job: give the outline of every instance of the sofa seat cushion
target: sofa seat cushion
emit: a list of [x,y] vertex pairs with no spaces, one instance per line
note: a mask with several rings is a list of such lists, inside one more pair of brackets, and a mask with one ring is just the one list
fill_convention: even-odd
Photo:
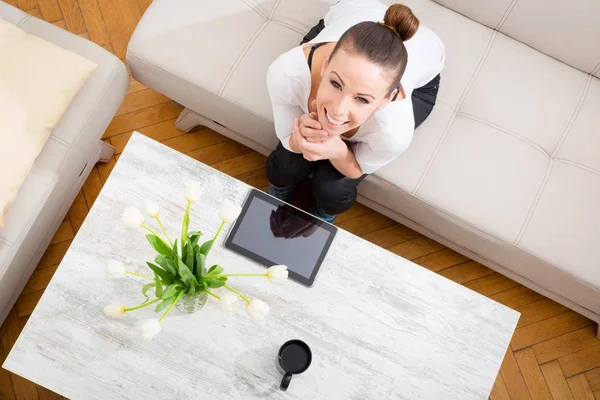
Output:
[[71,102],[86,80],[96,68],[96,64],[75,53],[63,49],[38,37],[28,34],[17,26],[0,19],[0,171],[7,172],[0,175],[0,227],[4,226],[6,212],[13,202],[20,188],[52,130],[56,126]]

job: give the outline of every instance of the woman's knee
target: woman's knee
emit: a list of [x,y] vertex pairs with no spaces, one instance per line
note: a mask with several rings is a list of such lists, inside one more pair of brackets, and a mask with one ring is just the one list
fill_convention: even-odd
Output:
[[334,174],[332,171],[324,171],[323,168],[317,168],[313,174],[313,192],[317,205],[323,209],[327,213],[331,215],[337,215],[347,210],[353,205],[356,200],[357,194],[357,187],[358,181],[346,177],[336,170]]
[[267,160],[266,173],[268,179],[270,183],[276,186],[288,186],[293,185],[307,178],[311,171],[311,164],[300,155],[289,151],[283,147],[280,143],[274,151],[269,156]]

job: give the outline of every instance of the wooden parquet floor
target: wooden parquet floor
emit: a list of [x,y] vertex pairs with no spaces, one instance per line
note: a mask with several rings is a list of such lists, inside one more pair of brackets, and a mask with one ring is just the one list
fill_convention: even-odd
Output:
[[[491,270],[359,204],[353,208],[339,217],[337,225],[418,264],[518,311],[522,315],[490,397],[494,400],[521,399],[600,400],[600,341],[595,336],[595,326],[593,322]],[[131,79],[131,85],[126,99],[104,135],[104,139],[116,147],[118,154],[107,164],[98,164],[93,170],[53,239],[50,245],[0,330],[0,366],[8,354],[104,184],[134,129],[215,168],[262,190],[268,185],[264,172],[265,157],[208,129],[186,134],[174,128],[174,122],[182,107],[169,99]],[[137,23],[152,0],[7,0],[12,5],[94,42],[124,59],[128,41]],[[27,399],[55,400],[62,397],[0,368],[0,400]]]

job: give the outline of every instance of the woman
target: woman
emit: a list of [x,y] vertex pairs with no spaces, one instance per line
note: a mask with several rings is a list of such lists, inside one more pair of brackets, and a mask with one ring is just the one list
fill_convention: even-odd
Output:
[[414,129],[422,123],[433,107],[437,93],[440,73],[444,64],[444,48],[438,37],[431,30],[421,25],[409,8],[403,5],[395,4],[387,8],[376,0],[342,0],[330,8],[324,20],[324,27],[314,39],[281,55],[270,65],[267,75],[267,84],[273,108],[275,127],[280,143],[267,160],[267,174],[270,184],[267,192],[285,201],[290,201],[295,186],[312,175],[316,205],[311,212],[316,216],[328,222],[333,222],[336,215],[348,210],[356,200],[358,183],[368,175],[392,161],[406,150],[411,142]]

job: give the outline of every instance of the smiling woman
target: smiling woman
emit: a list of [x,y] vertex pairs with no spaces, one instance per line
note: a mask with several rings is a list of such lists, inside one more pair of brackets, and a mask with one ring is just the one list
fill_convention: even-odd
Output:
[[278,57],[270,66],[267,75],[267,83],[273,108],[275,130],[281,142],[268,159],[267,173],[270,183],[268,192],[285,201],[291,200],[295,186],[313,174],[313,193],[316,203],[313,214],[329,222],[333,222],[336,214],[346,211],[356,201],[357,187],[361,180],[396,158],[408,148],[415,128],[423,122],[434,106],[439,84],[439,75],[444,65],[444,47],[434,32],[423,26],[408,7],[396,3],[388,8],[376,0],[342,0],[330,8],[323,21],[309,33],[308,41]]

